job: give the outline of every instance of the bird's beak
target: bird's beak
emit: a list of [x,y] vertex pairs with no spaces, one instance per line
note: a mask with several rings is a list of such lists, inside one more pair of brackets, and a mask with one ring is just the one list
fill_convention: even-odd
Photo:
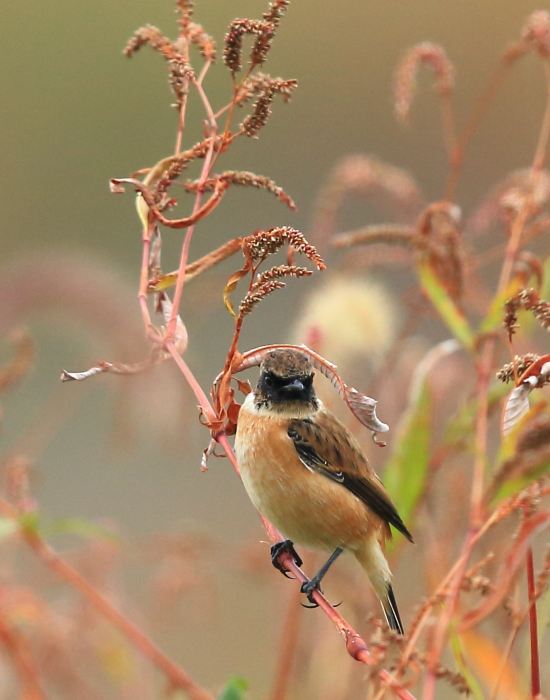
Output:
[[298,393],[302,392],[306,389],[303,384],[300,380],[296,379],[280,388],[286,392],[293,393]]

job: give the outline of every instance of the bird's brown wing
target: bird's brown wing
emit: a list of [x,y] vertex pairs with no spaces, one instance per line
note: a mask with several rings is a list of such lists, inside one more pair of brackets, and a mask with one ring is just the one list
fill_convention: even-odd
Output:
[[353,437],[344,425],[328,412],[322,411],[312,419],[291,420],[286,433],[293,442],[301,462],[310,470],[320,473],[348,489],[376,514],[403,534],[412,542],[412,537],[383,486],[374,472],[369,466],[365,456]]

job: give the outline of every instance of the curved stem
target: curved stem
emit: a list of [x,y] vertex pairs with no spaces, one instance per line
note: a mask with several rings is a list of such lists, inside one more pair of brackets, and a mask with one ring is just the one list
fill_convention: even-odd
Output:
[[[183,690],[190,700],[213,700],[213,696],[195,683],[185,671],[168,657],[133,623],[124,615],[107,599],[103,596],[78,572],[68,564],[36,533],[27,529],[20,532],[22,538],[49,569],[53,571],[87,599],[91,606],[112,623],[134,646],[166,675],[172,685]],[[4,517],[17,518],[18,514],[17,510],[5,500],[0,498],[0,512]]]

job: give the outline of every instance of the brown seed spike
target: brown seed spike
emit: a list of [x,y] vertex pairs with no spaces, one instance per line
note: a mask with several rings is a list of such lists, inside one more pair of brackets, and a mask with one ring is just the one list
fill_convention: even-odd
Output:
[[268,12],[264,13],[263,18],[267,22],[272,23],[275,27],[278,26],[280,20],[282,16],[288,8],[289,0],[273,0],[275,1],[270,3],[270,8]]
[[498,379],[505,383],[515,381],[516,373],[519,378],[533,363],[540,359],[539,355],[532,353],[528,353],[520,356],[516,355],[513,362],[505,364],[496,374],[497,379]]
[[253,66],[264,61],[269,47],[266,37],[272,38],[273,32],[273,28],[271,24],[260,20],[254,20],[243,18],[232,20],[225,38],[225,46],[223,54],[223,60],[227,67],[234,73],[241,71],[242,42],[243,36],[247,34],[259,36],[260,44],[256,41],[253,51],[252,60]]
[[314,262],[319,270],[324,270],[326,266],[314,247],[307,242],[302,233],[290,227],[281,227],[279,228],[273,228],[266,231],[260,230],[250,236],[243,239],[243,247],[248,253],[252,260],[261,260],[276,252],[284,245],[290,245]]
[[216,44],[210,35],[206,33],[201,25],[193,22],[190,22],[187,28],[187,35],[192,44],[197,45],[204,59],[214,62],[216,59]]
[[241,104],[250,100],[253,95],[262,94],[271,89],[274,93],[281,94],[284,102],[290,101],[293,92],[298,86],[297,80],[293,79],[285,80],[281,78],[272,78],[267,74],[259,72],[247,78],[240,88],[237,95],[237,104]]
[[416,81],[418,70],[421,65],[427,65],[433,70],[436,76],[436,85],[438,92],[442,95],[448,95],[453,87],[454,77],[454,69],[443,48],[439,45],[428,42],[424,42],[413,47],[406,53],[397,71],[394,86],[396,115],[400,121],[407,123],[410,115],[410,111],[416,87]]
[[254,290],[249,291],[244,298],[239,307],[239,316],[241,317],[251,313],[257,304],[264,298],[274,291],[285,287],[286,286],[284,282],[277,280],[271,280],[258,287]]
[[[263,176],[247,171],[226,171],[216,178],[211,178],[201,185],[206,190],[213,190],[217,181],[222,180],[229,182],[236,185],[249,186],[265,190],[275,195],[281,201],[287,205],[291,210],[296,211],[296,204],[282,188],[277,186],[274,181],[267,177]],[[187,191],[193,192],[198,190],[199,185],[199,181],[189,181],[183,184]]]

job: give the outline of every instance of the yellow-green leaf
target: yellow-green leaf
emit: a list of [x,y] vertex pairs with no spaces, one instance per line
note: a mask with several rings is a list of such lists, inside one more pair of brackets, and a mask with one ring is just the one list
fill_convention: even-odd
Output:
[[232,292],[236,289],[238,282],[246,276],[250,269],[250,265],[247,263],[244,268],[232,274],[229,278],[223,291],[223,297],[225,305],[229,312],[235,317],[236,317],[233,305],[229,297]]
[[443,321],[466,349],[472,350],[474,346],[474,335],[463,312],[459,309],[435,274],[430,264],[425,262],[418,265],[418,272],[422,288],[424,292],[428,297],[439,313]]

